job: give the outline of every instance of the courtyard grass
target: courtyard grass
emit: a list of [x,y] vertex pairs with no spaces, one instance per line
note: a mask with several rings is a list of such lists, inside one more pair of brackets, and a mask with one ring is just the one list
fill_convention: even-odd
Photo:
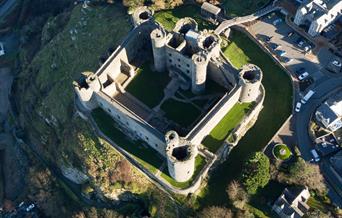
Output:
[[192,178],[185,182],[178,182],[173,179],[169,174],[167,166],[165,166],[162,173],[161,172],[161,177],[164,179],[173,186],[179,188],[183,189],[189,187],[194,180],[198,174],[202,170],[206,163],[205,158],[200,155],[197,155],[195,161],[195,170],[193,175]]
[[223,142],[226,138],[241,121],[251,108],[253,104],[254,103],[236,103],[233,107],[223,118],[215,127],[210,133],[208,136],[206,136],[202,142],[203,145],[208,148],[211,152],[215,152],[219,149]]
[[162,104],[161,109],[165,112],[165,116],[169,119],[184,127],[188,127],[189,126],[201,115],[201,111],[193,105],[190,103],[186,103],[178,101],[174,99],[168,99]]
[[263,109],[259,115],[258,119],[255,124],[239,142],[239,143],[231,152],[227,161],[217,167],[210,177],[206,193],[200,201],[202,207],[209,205],[227,205],[229,201],[225,190],[230,181],[238,179],[245,159],[251,154],[256,151],[260,151],[269,141],[281,126],[291,113],[292,95],[292,89],[290,79],[282,69],[257,45],[243,33],[236,31],[232,31],[230,41],[235,43],[244,53],[247,57],[243,58],[259,66],[263,72],[263,78],[262,82],[265,88],[266,92]]
[[128,139],[128,137],[121,130],[117,128],[115,122],[110,115],[109,115],[103,110],[99,108],[93,110],[91,114],[100,130],[115,143],[123,149],[128,152],[142,165],[146,168],[152,173],[156,173],[157,169],[161,166],[164,160],[162,158],[155,150],[146,145],[143,146],[141,141],[134,142]]
[[158,105],[164,96],[164,89],[170,81],[170,77],[169,77],[167,72],[160,73],[152,70],[151,67],[151,63],[147,62],[138,71],[136,75],[126,88],[126,91],[134,96],[148,106],[152,108]]
[[292,154],[290,150],[287,145],[283,144],[277,144],[273,149],[273,153],[276,158],[280,160],[287,160]]
[[239,16],[243,16],[251,14],[255,12],[260,9],[266,5],[271,1],[269,0],[242,0],[244,1],[238,0],[226,0],[223,2],[223,6],[226,12],[226,15],[232,17]]
[[158,12],[154,15],[156,21],[162,25],[166,30],[170,31],[174,28],[177,21],[182,18],[186,17],[190,17],[196,20],[198,24],[198,26],[200,30],[207,29],[213,29],[214,27],[212,24],[202,19],[200,15],[200,7],[196,5],[184,5],[178,7],[174,9],[167,10],[163,10]]

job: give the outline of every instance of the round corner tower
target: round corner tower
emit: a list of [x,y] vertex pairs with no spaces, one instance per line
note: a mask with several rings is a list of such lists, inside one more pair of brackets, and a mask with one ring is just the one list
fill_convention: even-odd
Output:
[[262,73],[261,69],[257,66],[252,64],[247,64],[246,66],[245,64],[239,74],[240,83],[241,87],[240,102],[248,103],[256,100],[260,93],[260,87],[262,79]]
[[165,53],[166,33],[161,29],[157,28],[153,30],[150,35],[151,38],[154,62],[154,66],[156,70],[156,71],[161,72],[165,71],[166,66]]
[[166,148],[166,155],[169,174],[178,182],[184,182],[188,180],[193,176],[195,168],[195,159],[198,153],[197,146],[193,145],[188,141],[178,136],[177,131],[170,131],[165,134]]
[[75,91],[80,103],[85,109],[90,111],[97,107],[97,104],[93,96],[93,93],[96,92],[100,91],[101,87],[101,84],[97,75],[91,72],[84,72],[79,80],[73,83]]
[[153,11],[148,8],[145,6],[141,7],[138,7],[138,8],[134,10],[132,17],[133,21],[133,23],[135,27],[153,18]]
[[193,65],[192,78],[192,82],[191,89],[194,94],[198,94],[204,92],[205,88],[205,84],[206,80],[207,72],[208,59],[206,55],[202,53],[197,53],[192,56]]

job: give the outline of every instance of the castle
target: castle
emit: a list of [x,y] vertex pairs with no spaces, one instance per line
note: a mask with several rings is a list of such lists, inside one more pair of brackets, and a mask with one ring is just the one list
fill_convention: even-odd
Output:
[[[262,78],[262,71],[256,65],[246,65],[240,72],[233,68],[221,53],[221,38],[213,32],[205,30],[199,31],[197,22],[190,18],[180,19],[172,31],[168,31],[152,19],[153,12],[143,7],[136,10],[133,15],[134,28],[100,68],[96,73],[86,72],[74,85],[78,105],[85,111],[91,111],[99,106],[112,117],[121,129],[134,140],[139,140],[143,141],[165,158],[170,176],[178,182],[183,182],[188,180],[193,176],[195,168],[195,159],[200,150],[202,141],[237,102],[253,102],[263,94],[261,82]],[[154,73],[167,75],[170,79],[163,92],[163,98],[157,106],[150,107],[126,90],[136,76],[138,69],[150,59]],[[183,126],[168,117],[163,108],[164,102],[173,99],[197,108],[200,114],[190,125]],[[222,86],[222,91],[213,92],[208,90]],[[195,101],[199,100],[206,102],[200,105]],[[185,92],[193,97],[186,97]],[[181,109],[178,114],[183,114]]]

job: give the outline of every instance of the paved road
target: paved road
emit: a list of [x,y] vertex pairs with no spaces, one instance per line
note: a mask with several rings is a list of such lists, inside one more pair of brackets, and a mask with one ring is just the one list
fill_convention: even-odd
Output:
[[8,14],[9,11],[16,5],[17,1],[18,0],[5,0],[5,2],[4,3],[0,5],[0,17],[2,17]]
[[[299,147],[301,151],[303,158],[307,161],[311,159],[310,151],[313,147],[313,143],[312,143],[308,133],[308,124],[312,115],[317,107],[324,101],[328,94],[338,88],[342,88],[342,77],[338,78],[331,78],[327,79],[323,82],[316,85],[313,89],[316,93],[312,97],[305,105],[302,105],[301,111],[295,114],[296,131],[297,141]],[[296,100],[299,101],[300,100],[299,96],[296,96]]]

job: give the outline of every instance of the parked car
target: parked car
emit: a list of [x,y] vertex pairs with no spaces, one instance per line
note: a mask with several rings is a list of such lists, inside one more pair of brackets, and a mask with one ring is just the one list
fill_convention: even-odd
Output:
[[275,26],[281,23],[283,21],[281,20],[283,19],[279,18],[273,21],[273,25]]
[[298,103],[297,101],[295,109],[296,112],[300,112],[300,110],[302,105],[299,101]]
[[315,94],[315,91],[309,90],[306,94],[301,100],[302,105],[303,104],[306,104],[311,97]]
[[270,42],[273,36],[269,37],[271,36],[266,36],[265,39],[266,42]]
[[278,50],[274,52],[279,56],[282,57],[286,54],[286,51],[282,50]]
[[5,55],[5,51],[4,48],[3,43],[0,42],[0,56]]
[[293,59],[292,58],[284,57],[283,60],[284,63],[289,63],[293,61]]
[[307,72],[305,72],[301,74],[298,76],[299,81],[301,81],[308,77],[309,75],[309,73]]
[[333,65],[337,67],[341,67],[342,66],[341,62],[340,62],[336,60],[335,59],[332,63]]
[[298,47],[302,48],[304,44],[304,41],[300,40],[297,45]]
[[295,33],[292,31],[288,33],[287,36],[288,37],[290,37]]
[[32,210],[35,206],[34,204],[30,204],[26,209],[26,212],[28,212]]
[[320,160],[320,158],[316,150],[314,149],[313,149],[310,151],[313,157],[313,161],[315,162],[319,162]]
[[311,50],[311,46],[309,45],[308,45],[304,47],[304,51],[307,52],[309,52]]
[[271,43],[270,46],[273,50],[275,50],[281,47],[281,46],[275,43]]

